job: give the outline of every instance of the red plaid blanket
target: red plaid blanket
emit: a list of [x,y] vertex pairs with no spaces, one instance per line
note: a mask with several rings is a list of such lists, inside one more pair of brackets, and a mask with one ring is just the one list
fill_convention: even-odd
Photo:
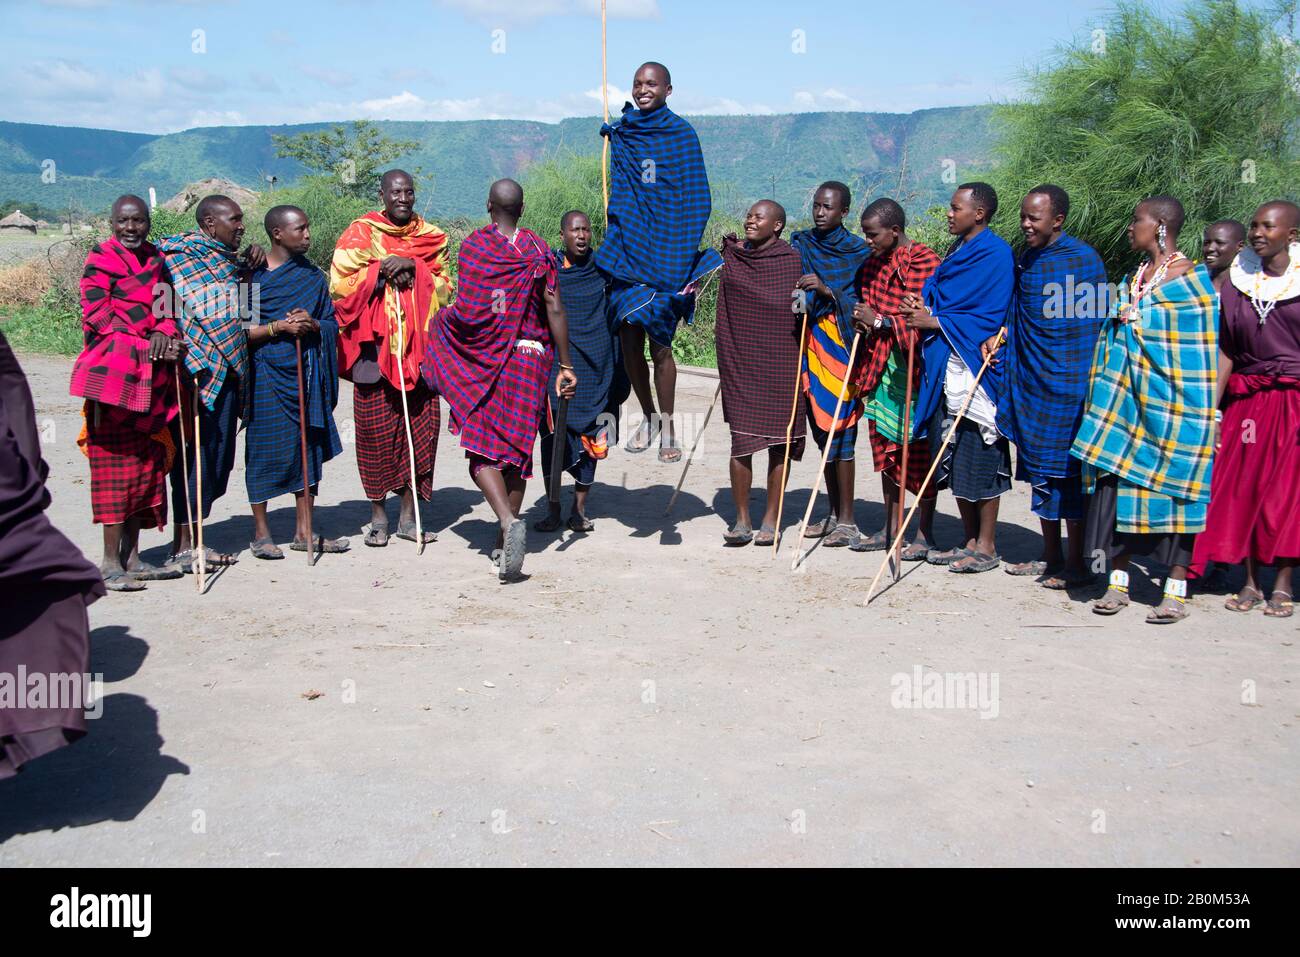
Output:
[[[941,261],[938,255],[922,243],[914,241],[904,248],[895,247],[890,256],[883,258],[872,255],[864,263],[859,273],[858,286],[860,301],[867,303],[880,317],[897,318],[905,295],[910,293],[919,299],[926,281],[938,267]],[[884,372],[892,349],[906,352],[909,338],[915,340],[916,332],[903,332],[896,327],[875,329],[866,342],[867,352],[858,374],[858,386],[864,395],[875,388]],[[914,372],[914,388],[919,384],[921,373],[919,352]]]
[[167,308],[164,262],[158,250],[146,241],[138,257],[113,237],[94,246],[88,255],[80,286],[85,344],[73,367],[69,394],[97,401],[120,423],[150,434],[162,428],[177,413],[171,364],[155,364],[148,359],[148,338],[156,330],[174,338],[178,329]]

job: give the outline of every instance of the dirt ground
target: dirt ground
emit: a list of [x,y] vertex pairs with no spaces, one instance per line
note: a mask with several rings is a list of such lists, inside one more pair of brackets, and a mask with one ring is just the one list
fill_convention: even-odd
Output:
[[[199,597],[191,578],[105,598],[91,607],[92,669],[105,675],[104,713],[85,738],[0,785],[0,863],[19,865],[1255,865],[1300,864],[1297,622],[1230,614],[1217,594],[1196,597],[1190,620],[1165,628],[1142,622],[1160,584],[1134,574],[1135,606],[1114,620],[1095,617],[1084,602],[1002,573],[957,577],[940,568],[917,565],[867,609],[860,605],[880,557],[820,548],[792,575],[792,549],[723,549],[720,536],[733,513],[726,481],[728,437],[716,412],[671,518],[663,513],[680,468],[617,450],[601,466],[589,511],[598,528],[588,537],[531,535],[523,583],[498,585],[487,558],[494,527],[451,436],[443,435],[427,522],[440,536],[419,558],[409,542],[371,550],[360,545],[367,514],[351,445],[326,470],[316,529],[353,538],[353,551],[308,568],[301,553],[275,563],[252,560],[241,462],[206,531],[212,545],[244,554]],[[99,556],[99,532],[89,522],[88,469],[74,442],[80,423],[65,360],[24,358],[49,440],[53,521],[91,556]],[[999,546],[1012,561],[1035,557],[1039,540],[1025,487],[1005,497]],[[992,696],[975,709],[954,698],[913,697],[902,683],[932,673],[973,673]],[[872,531],[882,522],[881,494],[862,440],[858,521]],[[690,374],[679,381],[688,427],[700,422],[716,383]],[[815,463],[797,465],[785,509],[787,525],[801,517]],[[278,541],[292,535],[292,502],[285,498],[271,512]],[[943,494],[939,535],[956,536],[956,508]],[[350,438],[351,391],[345,385],[338,420]],[[150,532],[146,557],[161,558],[163,535]]]

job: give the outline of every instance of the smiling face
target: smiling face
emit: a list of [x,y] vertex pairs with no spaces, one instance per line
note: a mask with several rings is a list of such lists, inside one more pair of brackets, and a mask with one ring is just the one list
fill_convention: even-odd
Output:
[[948,232],[956,236],[964,236],[982,222],[983,214],[976,201],[972,189],[960,189],[953,194],[947,214]]
[[649,112],[665,105],[668,97],[672,91],[672,87],[663,71],[656,66],[643,65],[634,76],[632,91],[632,99],[638,109],[644,112]]
[[135,197],[124,197],[116,202],[112,210],[110,224],[114,237],[128,250],[138,250],[146,240],[150,227],[150,215],[144,203]]
[[203,231],[233,251],[240,247],[245,233],[244,215],[242,209],[232,201],[217,203],[208,211],[203,224]]
[[755,248],[764,246],[779,235],[785,225],[783,216],[775,205],[766,201],[759,201],[752,206],[747,213],[744,223],[744,230],[747,241]]
[[842,196],[839,190],[832,188],[822,188],[815,193],[812,204],[812,217],[816,228],[820,231],[830,231],[840,226],[848,210],[843,204]]
[[1232,225],[1224,223],[1210,225],[1203,234],[1202,254],[1206,265],[1212,274],[1216,274],[1231,265],[1232,260],[1244,245]]
[[591,226],[589,218],[584,214],[580,213],[569,217],[567,221],[561,228],[561,237],[567,256],[571,261],[584,260],[591,251]]
[[896,226],[885,226],[877,216],[864,216],[861,220],[861,225],[865,241],[872,250],[874,255],[883,257],[888,256],[897,245],[902,234],[902,230]]
[[275,228],[272,240],[275,244],[281,246],[291,255],[298,256],[305,255],[309,249],[311,242],[309,221],[306,215],[297,211],[291,211],[284,215],[280,224]]
[[1053,213],[1050,195],[1041,193],[1029,193],[1022,202],[1020,214],[1020,224],[1027,246],[1034,249],[1043,248],[1050,244],[1063,225],[1064,217]]
[[1264,260],[1287,251],[1290,244],[1297,241],[1297,223],[1292,212],[1288,207],[1278,204],[1266,204],[1258,209],[1252,217],[1248,232],[1249,242],[1253,250]]
[[415,190],[412,180],[407,174],[398,172],[387,176],[381,181],[380,196],[386,217],[397,226],[406,226],[412,220],[415,198]]

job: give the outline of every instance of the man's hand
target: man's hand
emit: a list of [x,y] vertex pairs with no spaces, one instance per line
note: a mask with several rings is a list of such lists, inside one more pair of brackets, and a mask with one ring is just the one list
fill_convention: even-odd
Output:
[[250,271],[255,271],[263,268],[266,264],[267,258],[264,249],[259,245],[255,243],[250,243],[242,256],[243,261]]
[[574,371],[566,369],[560,369],[556,382],[556,388],[557,396],[559,396],[572,399],[576,392],[578,379]]
[[806,291],[811,291],[827,298],[834,298],[832,292],[818,276],[813,273],[802,275],[796,282],[796,288]]
[[936,330],[940,328],[938,321],[921,302],[914,297],[905,297],[899,316],[907,330]]
[[415,272],[415,261],[409,258],[397,256],[390,256],[381,261],[379,268],[380,274],[399,289],[406,289],[413,285]]
[[858,302],[853,308],[854,329],[860,335],[869,335],[874,329],[879,317],[866,302]]
[[[981,344],[981,358],[988,360],[990,365],[996,365],[1001,361],[996,355],[1001,346],[1003,337],[1003,330],[999,330],[995,335],[990,337]],[[990,356],[994,356],[991,360]]]
[[283,319],[277,321],[277,331],[281,331],[292,337],[299,338],[319,330],[319,324],[306,310],[299,307],[289,311]]
[[149,336],[147,352],[148,358],[151,362],[175,362],[180,352],[179,346],[180,340],[171,338],[164,333],[156,331]]

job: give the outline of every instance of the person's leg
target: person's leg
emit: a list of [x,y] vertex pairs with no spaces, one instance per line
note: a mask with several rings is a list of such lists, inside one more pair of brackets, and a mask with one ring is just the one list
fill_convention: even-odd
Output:
[[[414,542],[416,533],[416,519],[415,510],[418,506],[418,500],[409,484],[404,486],[397,492],[400,502],[397,536]],[[422,536],[425,543],[436,541],[436,534],[426,529],[422,529]]]
[[980,503],[958,498],[957,502],[960,516],[963,524],[963,547],[967,549],[976,549],[980,534]]
[[898,519],[897,510],[898,506],[899,486],[886,473],[882,472],[881,479],[882,493],[886,516],[883,532],[886,549],[897,535],[898,527]]
[[[673,417],[675,406],[675,392],[677,368],[670,346],[650,341],[651,355],[654,365],[655,393],[658,399],[661,418],[660,449],[660,458],[665,461],[678,461],[682,457],[676,441]],[[673,450],[676,454],[665,454],[665,450]]]
[[250,509],[253,517],[254,527],[254,541],[260,541],[271,538],[267,516],[267,503],[250,503]]
[[387,496],[385,495],[378,499],[370,501],[371,509],[371,517],[370,522],[373,527],[381,528],[386,530],[388,521],[385,506]]
[[1065,570],[1067,574],[1081,575],[1086,574],[1086,569],[1084,555],[1084,520],[1066,520],[1065,525],[1068,537]]
[[627,442],[627,448],[632,451],[644,451],[651,443],[655,409],[651,391],[649,367],[645,357],[645,333],[643,328],[631,323],[623,323],[620,329],[620,337],[625,368],[634,394],[645,419]]
[[125,523],[102,524],[103,546],[103,556],[100,567],[101,573],[106,576],[123,572],[125,568],[122,558],[122,548],[124,533]]
[[837,492],[838,500],[835,510],[840,522],[844,524],[856,527],[854,503],[855,485],[855,467],[856,463],[854,459],[846,459],[834,463],[837,479]]
[[1040,518],[1040,527],[1043,540],[1041,559],[1046,565],[1048,569],[1054,569],[1060,567],[1064,561],[1063,547],[1060,521],[1056,519],[1050,519]]
[[471,476],[477,487],[483,492],[485,499],[496,515],[500,527],[497,544],[500,545],[501,537],[515,519],[516,515],[511,503],[510,493],[500,468],[482,467],[476,468],[472,462],[470,468]]
[[[307,541],[310,511],[313,504],[316,491],[313,487],[311,496],[306,496],[300,491],[295,492],[295,541],[303,542]],[[311,535],[318,536],[319,532],[313,528]]]
[[769,447],[768,457],[765,507],[761,527],[775,530],[785,476],[785,445]]
[[750,502],[753,474],[753,455],[731,456],[729,463],[730,484],[736,517],[732,531],[751,530]]
[[120,550],[123,566],[128,570],[134,570],[144,567],[139,555],[139,539],[141,528],[141,522],[139,518],[131,518],[124,522]]
[[571,517],[577,516],[580,519],[585,519],[586,515],[586,507],[591,488],[591,485],[575,484],[573,505]]
[[1000,497],[994,497],[979,503],[979,538],[976,546],[980,552],[986,555],[997,556],[996,545],[996,529],[1000,503]]
[[1295,559],[1278,559],[1276,562],[1277,572],[1272,591],[1265,612],[1265,616],[1289,618],[1293,615],[1293,605],[1292,570],[1295,564]]
[[936,542],[933,525],[937,504],[937,495],[921,499],[918,511],[918,532],[914,541],[918,545],[934,547]]

